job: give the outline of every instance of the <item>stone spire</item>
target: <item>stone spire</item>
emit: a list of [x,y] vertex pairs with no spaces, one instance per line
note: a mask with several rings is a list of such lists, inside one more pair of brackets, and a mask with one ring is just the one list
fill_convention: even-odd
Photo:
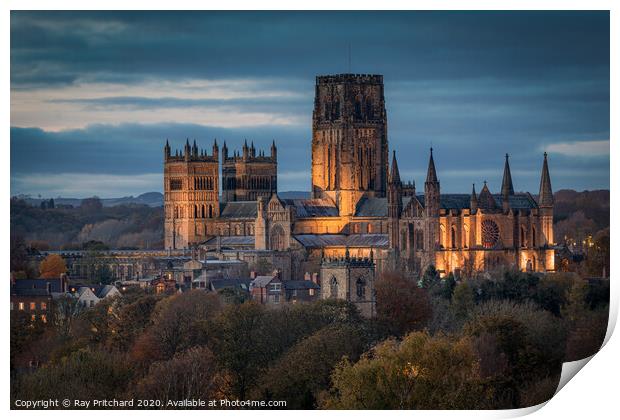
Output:
[[393,155],[391,171],[390,176],[390,183],[395,184],[400,184],[401,182],[399,171],[396,158],[395,151],[393,151]]
[[164,153],[165,159],[169,158],[171,153],[171,151],[168,139],[167,138],[166,143],[164,149]]
[[271,158],[274,160],[278,159],[277,158],[277,150],[275,142],[275,139],[272,140],[271,151]]
[[538,203],[540,207],[552,207],[554,202],[553,195],[550,178],[548,167],[547,157],[547,153],[545,151],[541,176],[540,187],[539,192]]
[[431,146],[430,151],[430,156],[427,174],[426,182],[436,182],[438,181],[434,162],[433,153],[433,149]]
[[505,156],[505,164],[501,191],[502,197],[506,198],[511,195],[514,195],[514,190],[511,175],[509,163],[509,156],[507,153]]
[[470,208],[472,212],[477,211],[478,205],[478,200],[475,189],[475,184],[472,184],[472,192],[470,200]]
[[490,191],[487,185],[487,181],[484,181],[484,185],[478,197],[478,204],[479,208],[487,210],[491,210],[496,208],[497,204]]

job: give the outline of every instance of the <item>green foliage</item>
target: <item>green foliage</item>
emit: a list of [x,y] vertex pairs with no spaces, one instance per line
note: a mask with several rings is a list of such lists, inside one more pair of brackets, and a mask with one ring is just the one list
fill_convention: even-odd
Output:
[[419,281],[419,286],[423,288],[430,289],[434,288],[439,286],[440,280],[439,273],[433,265],[429,265],[426,269]]
[[452,311],[455,320],[461,322],[468,318],[475,307],[475,298],[474,293],[470,285],[465,282],[460,282],[455,288],[452,298]]
[[139,381],[133,394],[135,398],[144,399],[155,399],[163,401],[179,401],[187,399],[200,399],[207,400],[221,398],[221,390],[224,385],[224,379],[218,374],[213,353],[206,347],[195,347],[176,354],[171,360],[152,363],[147,375]]
[[408,334],[402,341],[388,340],[378,345],[356,363],[345,360],[337,366],[332,376],[333,387],[321,397],[321,408],[334,409],[462,409],[482,406],[480,400],[486,398],[481,393],[477,371],[477,362],[475,353],[468,340],[455,340],[445,337],[432,337],[424,331]]
[[12,397],[12,402],[17,398],[33,400],[57,399],[61,400],[66,398],[88,400],[121,398],[132,378],[132,371],[122,356],[103,351],[91,350],[82,350],[73,353],[56,364],[47,365],[31,374],[24,375],[16,384]]
[[366,334],[357,327],[350,325],[335,325],[325,327],[308,337],[300,341],[284,354],[277,363],[270,365],[269,369],[262,375],[254,392],[255,398],[269,400],[282,400],[287,401],[287,409],[311,409],[316,408],[317,395],[323,390],[330,387],[330,375],[333,369],[340,360],[344,358],[355,361],[367,348]]

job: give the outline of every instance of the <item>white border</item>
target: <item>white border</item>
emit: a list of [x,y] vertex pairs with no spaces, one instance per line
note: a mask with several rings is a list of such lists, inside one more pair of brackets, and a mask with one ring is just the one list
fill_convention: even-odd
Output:
[[[0,28],[4,61],[0,67],[1,84],[5,99],[2,104],[6,150],[9,146],[10,110],[10,73],[9,69],[10,45],[10,10],[45,10],[52,6],[57,10],[119,10],[158,9],[165,10],[172,6],[181,10],[211,9],[216,10],[253,9],[262,10],[279,9],[290,10],[329,10],[354,8],[358,10],[374,10],[379,6],[385,10],[417,9],[424,10],[610,10],[611,41],[611,115],[618,115],[618,50],[619,3],[610,0],[570,1],[529,0],[509,1],[472,0],[467,2],[455,0],[419,1],[405,1],[384,0],[379,3],[362,0],[354,2],[340,2],[321,0],[299,2],[266,0],[256,4],[249,1],[232,0],[212,4],[207,2],[178,0],[173,3],[138,0],[132,2],[116,0],[93,0],[86,2],[71,0],[59,0],[52,2],[40,0],[6,1],[2,2],[3,13],[0,18]],[[428,418],[496,418],[520,416],[536,411],[531,417],[540,419],[611,418],[618,413],[618,400],[617,389],[619,369],[620,345],[617,337],[612,337],[601,352],[593,358],[586,368],[548,403],[534,408],[508,411],[393,411],[386,413],[348,411],[344,412],[324,411],[271,411],[267,412],[245,411],[208,412],[190,411],[182,415],[196,418],[215,417],[258,418],[286,418],[290,416],[305,418],[317,416],[328,418],[347,418],[383,415],[409,419],[413,416]],[[4,302],[8,302],[9,230],[10,153],[6,152],[1,155],[3,180],[1,214],[4,221],[0,228],[3,238],[1,255],[6,276],[3,291]],[[40,412],[12,411],[10,415],[15,419],[45,416],[51,418],[74,418],[87,416],[91,419],[106,418],[117,413],[97,411],[82,412],[76,411],[58,411]],[[9,410],[9,347],[8,343],[9,305],[5,304],[5,314],[1,319],[5,341],[1,351],[5,362],[2,366],[2,393],[5,410]],[[162,418],[176,415],[170,412],[117,411],[120,415],[135,418]],[[608,336],[616,322],[618,310],[618,290],[612,280],[612,303]],[[616,223],[612,217],[611,224],[612,263],[610,273],[616,273],[617,244]],[[611,140],[611,191],[615,192],[615,182],[620,174],[614,165],[616,146]],[[611,215],[618,206],[617,196],[611,195]],[[617,120],[611,119],[610,134],[615,133],[618,127]]]

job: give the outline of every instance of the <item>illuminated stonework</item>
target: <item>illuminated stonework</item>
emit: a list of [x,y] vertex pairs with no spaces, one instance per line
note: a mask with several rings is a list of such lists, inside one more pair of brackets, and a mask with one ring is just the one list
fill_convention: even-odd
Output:
[[[268,254],[270,260],[282,265],[281,270],[297,280],[307,273],[319,273],[324,260],[343,258],[348,254],[351,259],[371,258],[373,270],[397,269],[417,274],[433,264],[442,274],[486,270],[499,266],[514,266],[521,270],[554,271],[553,198],[546,153],[544,157],[538,199],[527,193],[515,193],[507,155],[504,164],[504,178],[498,193],[492,193],[485,182],[479,193],[442,194],[432,148],[423,189],[418,195],[414,182],[401,182],[395,153],[390,167],[388,159],[387,121],[382,75],[346,75],[317,76],[312,127],[312,189],[310,199],[284,199],[276,195],[277,177],[275,143],[270,158],[245,145],[243,155],[223,158],[223,178],[226,186],[220,200],[218,181],[218,153],[216,143],[210,156],[187,143],[185,153],[172,155],[167,144],[165,151],[165,174],[166,248],[173,249],[198,246],[209,252],[238,251],[238,257],[254,262]],[[350,299],[357,291],[356,284],[349,282],[346,287]],[[343,293],[338,281],[337,294]]]

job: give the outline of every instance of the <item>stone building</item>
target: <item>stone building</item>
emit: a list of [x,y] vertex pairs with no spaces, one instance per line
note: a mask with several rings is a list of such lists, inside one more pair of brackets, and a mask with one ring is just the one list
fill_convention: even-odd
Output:
[[253,141],[249,147],[246,140],[241,153],[233,152],[233,156],[228,156],[228,149],[225,142],[222,148],[222,202],[243,201],[253,201],[260,197],[270,197],[277,192],[277,151],[274,140],[272,144],[270,156],[266,156],[262,150],[257,153]]
[[[388,159],[387,119],[382,75],[343,74],[317,77],[316,82],[312,129],[311,197],[307,199],[285,199],[277,195],[276,154],[274,143],[270,158],[245,144],[241,155],[235,153],[231,159],[223,148],[222,174],[225,186],[220,203],[217,179],[217,143],[209,157],[186,144],[184,154],[171,156],[168,142],[165,147],[166,249],[197,247],[209,252],[236,253],[234,257],[252,264],[268,258],[282,273],[282,281],[301,279],[305,273],[322,273],[322,297],[330,295],[325,276],[338,279],[339,294],[355,301],[357,280],[340,285],[340,273],[364,271],[375,273],[391,268],[417,275],[431,264],[442,274],[487,270],[499,266],[512,266],[521,270],[554,271],[553,198],[546,153],[543,160],[539,194],[537,200],[530,193],[515,193],[508,156],[504,160],[504,174],[501,186],[495,194],[485,181],[478,194],[474,186],[471,192],[460,194],[442,194],[434,153],[431,148],[423,191],[416,191],[415,182],[402,182],[395,152],[390,166]],[[206,190],[197,189],[196,178],[209,178]],[[374,282],[364,275],[369,293]],[[363,302],[372,298],[364,294]]]

